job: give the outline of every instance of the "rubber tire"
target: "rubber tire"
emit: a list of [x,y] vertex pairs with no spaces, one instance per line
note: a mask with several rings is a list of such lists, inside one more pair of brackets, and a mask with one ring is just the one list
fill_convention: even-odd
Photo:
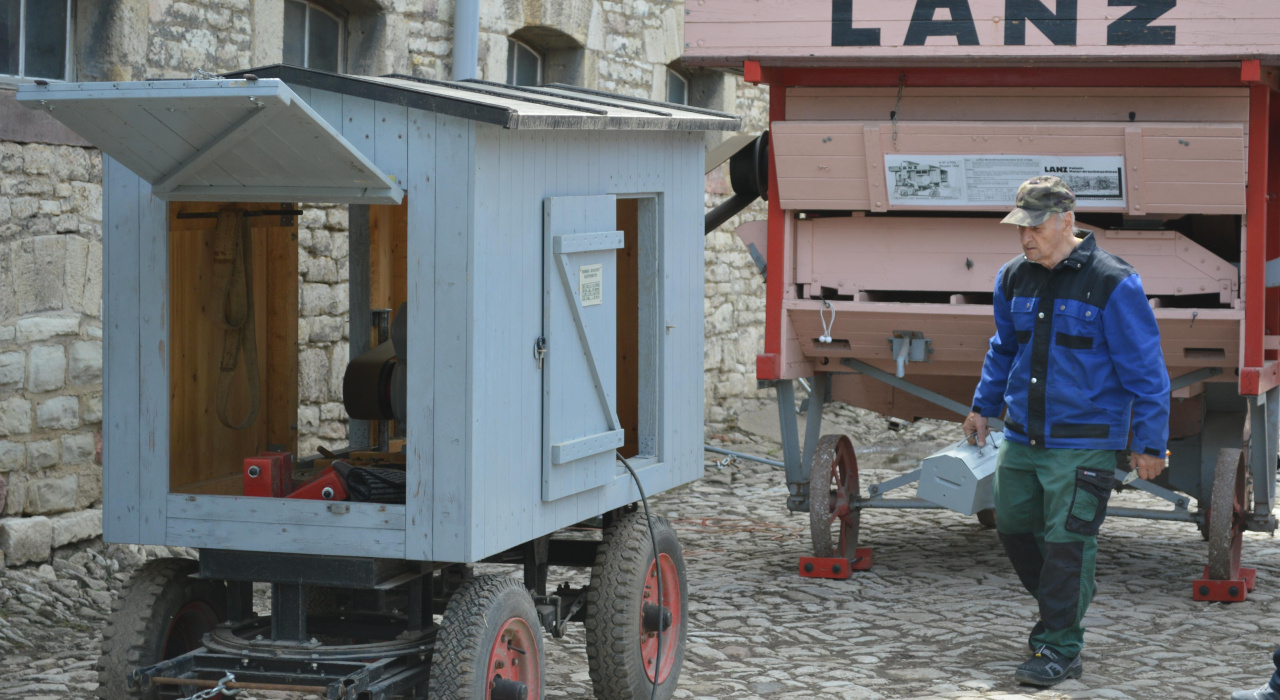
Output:
[[[640,646],[644,579],[655,558],[645,513],[641,510],[620,515],[606,529],[594,563],[587,598],[585,625],[589,674],[596,700],[649,700],[653,689],[642,662]],[[676,653],[671,670],[664,682],[658,685],[656,698],[663,700],[671,698],[677,686],[685,652],[688,621],[688,584],[681,546],[674,530],[665,518],[656,515],[652,517],[659,551],[671,557],[680,577],[681,611]]]
[[[488,669],[489,653],[504,623],[516,616],[525,619],[536,638],[541,680],[545,683],[545,655],[542,630],[531,595],[518,578],[501,575],[481,575],[465,581],[451,597],[444,613],[435,645],[427,696],[428,700],[487,700],[489,693],[485,674]],[[536,696],[545,699],[545,688],[539,688]],[[529,697],[535,697],[531,689]]]
[[139,699],[158,700],[160,696],[154,687],[149,692],[128,688],[126,677],[131,670],[162,662],[163,645],[171,623],[177,613],[188,604],[199,601],[209,605],[220,621],[226,620],[227,593],[225,583],[189,578],[199,570],[199,562],[188,559],[171,558],[151,560],[136,570],[115,602],[103,633],[102,650],[97,667],[99,678],[97,697],[103,700]]

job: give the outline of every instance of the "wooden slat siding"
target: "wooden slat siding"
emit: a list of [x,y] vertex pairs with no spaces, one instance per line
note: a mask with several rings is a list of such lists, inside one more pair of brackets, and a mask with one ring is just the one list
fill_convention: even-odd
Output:
[[[685,342],[684,353],[701,357],[702,304],[700,295],[687,293],[689,285],[702,286],[702,242],[694,229],[702,217],[700,134],[678,137],[623,133],[555,134],[495,130],[503,172],[487,186],[478,146],[476,191],[501,189],[504,201],[498,209],[498,230],[477,240],[476,251],[509,237],[522,260],[477,256],[473,304],[487,321],[474,329],[473,363],[492,356],[501,361],[485,370],[493,376],[476,376],[474,413],[485,419],[471,421],[475,489],[471,494],[473,528],[484,533],[484,542],[472,542],[470,556],[479,558],[639,498],[625,473],[607,485],[550,503],[540,501],[540,471],[527,468],[541,459],[541,378],[531,354],[532,341],[541,333],[542,247],[541,210],[544,197],[601,192],[650,192],[662,195],[656,210],[665,240],[661,249],[663,278],[657,281],[665,302],[660,331],[663,353],[658,380],[666,404],[658,411],[659,443],[664,455],[680,454],[680,443],[671,438],[676,427],[688,422],[696,428],[703,414],[700,395],[701,365],[695,360],[671,361]],[[699,430],[683,429],[684,452],[695,457],[681,461],[673,459],[641,470],[651,494],[700,476]],[[496,348],[483,348],[490,333],[484,324],[506,329]],[[502,287],[509,290],[503,304],[484,306]],[[502,273],[510,276],[489,290],[486,285]],[[681,162],[684,168],[683,183],[671,174]],[[511,480],[507,487],[491,485],[505,474]],[[501,430],[507,439],[491,440],[494,430]],[[487,129],[481,126],[479,139],[486,138]],[[477,222],[476,232],[488,228]],[[674,225],[683,216],[683,226]]]
[[[510,387],[507,371],[521,356],[514,351],[520,343],[520,337],[512,337],[509,312],[496,309],[509,304],[515,290],[506,264],[511,255],[475,255],[475,274],[482,282],[473,287],[470,307],[480,312],[473,327],[467,364],[475,368],[473,386],[476,409],[468,417],[468,433],[476,443],[470,446],[475,474],[473,478],[474,491],[469,493],[472,537],[467,558],[475,558],[478,552],[486,550],[492,529],[499,524],[491,522],[507,510],[511,453],[509,446],[500,443],[484,450],[480,444],[489,441],[505,443],[498,435],[504,433],[509,420],[507,407],[482,401],[498,392],[493,384]],[[504,230],[502,211],[509,206],[510,191],[503,187],[510,183],[504,176],[502,130],[492,125],[480,124],[475,129],[474,168],[474,191],[477,195],[469,251],[506,251],[511,249],[511,238],[518,238],[518,231]]]
[[170,484],[169,426],[170,410],[168,289],[169,277],[167,203],[151,197],[151,187],[144,182],[139,182],[137,195],[139,220],[136,235],[138,242],[138,324],[139,369],[138,374],[139,544],[165,545],[166,499]]
[[[343,504],[349,509],[344,513],[331,511],[328,503],[313,500],[253,498],[237,496],[198,496],[174,494],[167,496],[169,516],[173,518],[210,521],[223,520],[285,525],[315,525],[361,529],[404,529],[406,520],[406,506],[397,504],[385,504],[354,502]],[[394,556],[390,553],[383,556]]]
[[[178,136],[193,149],[200,144],[207,143],[218,135],[219,131],[210,131],[213,127],[207,126],[204,120],[196,117],[208,117],[208,111],[188,102],[163,100],[155,104],[155,109],[164,109],[166,120]],[[213,180],[231,180],[232,176],[219,166],[215,166]],[[196,180],[202,184],[208,184],[210,176],[202,172]]]
[[[349,226],[348,233],[348,256],[349,278],[348,283],[349,305],[349,358],[353,360],[371,347],[372,321],[370,294],[370,205],[355,204],[348,207]],[[348,423],[348,443],[353,446],[362,447],[370,444],[370,420],[350,419]]]
[[376,107],[372,100],[346,95],[342,95],[342,123],[338,131],[358,150],[372,161],[376,158]]
[[[298,378],[298,339],[299,279],[298,218],[292,217],[293,224],[286,226],[271,226],[266,231],[266,259],[262,262],[269,270],[266,320],[258,332],[266,334],[267,354],[259,359],[264,363],[267,390],[264,395],[262,412],[266,414],[264,428],[268,444],[285,445],[288,451],[297,454],[298,438],[297,420],[299,399]],[[274,217],[268,221],[279,223]]]
[[[414,109],[407,112],[406,139],[408,158],[405,185],[408,208],[407,264],[408,332],[407,343],[414,360],[407,365],[407,394],[413,407],[405,422],[409,458],[405,526],[405,557],[412,560],[430,560],[434,558],[434,515],[436,504],[436,443],[450,440],[452,435],[435,433],[437,405],[435,392],[436,376],[436,234],[438,230],[436,188],[437,161],[436,114]],[[446,172],[456,172],[446,165]]]
[[312,525],[265,525],[255,522],[169,518],[167,540],[171,546],[203,547],[207,548],[269,552],[278,551],[286,542],[289,553],[322,555],[363,556],[384,558],[405,550],[405,529],[379,529],[336,527]]
[[[1037,88],[908,88],[904,90],[900,108],[902,119],[912,121],[959,121],[992,120],[1028,122],[1055,121],[1091,121],[1127,123],[1131,112],[1144,124],[1152,122],[1179,122],[1240,123],[1248,120],[1248,88],[1104,88],[1088,89],[1047,87]],[[794,87],[787,90],[787,115],[789,122],[825,120],[882,122],[897,105],[897,88],[820,88]]]
[[407,182],[407,169],[408,155],[406,134],[408,109],[401,105],[378,102],[375,105],[375,152],[374,163],[385,173],[394,177],[397,183]]
[[481,206],[474,198],[475,123],[454,117],[436,115],[435,172],[449,174],[436,178],[435,278],[433,320],[435,324],[435,370],[434,454],[433,559],[441,561],[466,561],[471,548],[472,529],[471,496],[475,474],[471,460],[470,417],[474,409],[471,391],[473,367],[468,363],[471,332],[469,328],[472,309],[471,233],[474,229],[474,207]]
[[139,325],[138,310],[140,281],[139,260],[139,192],[141,179],[113,158],[104,155],[104,270],[108,273],[104,277],[104,539],[112,543],[138,544],[140,535],[140,461],[139,457],[140,371],[138,336]]
[[327,123],[341,134],[343,121],[342,95],[338,93],[312,88],[311,98],[307,102]]

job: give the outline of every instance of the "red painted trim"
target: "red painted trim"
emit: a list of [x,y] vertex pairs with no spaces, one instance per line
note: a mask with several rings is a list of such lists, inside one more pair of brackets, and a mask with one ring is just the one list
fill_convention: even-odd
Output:
[[[757,378],[763,380],[779,379],[781,369],[779,360],[782,344],[782,326],[784,282],[784,269],[790,262],[785,250],[784,213],[780,204],[776,163],[776,149],[771,144],[769,159],[769,187],[767,235],[767,259],[773,261],[772,274],[768,275],[766,283],[766,316],[764,346],[764,356],[773,356],[767,360],[757,359]],[[769,124],[785,120],[785,86],[770,85]]]
[[1244,602],[1247,598],[1247,594],[1256,588],[1256,568],[1238,567],[1235,578],[1224,580],[1209,579],[1208,566],[1204,569],[1204,578],[1193,581],[1193,600],[1215,602]]
[[1241,81],[1248,83],[1260,82],[1262,78],[1262,69],[1260,60],[1255,59],[1241,61]]
[[1280,362],[1274,361],[1267,361],[1263,367],[1257,368],[1244,367],[1240,369],[1239,389],[1241,396],[1255,396],[1260,395],[1280,385]]
[[750,61],[760,73],[760,82],[790,86],[839,87],[896,87],[905,74],[907,86],[917,87],[1242,87],[1247,83],[1240,78],[1244,70],[1233,67],[1213,68],[1122,68],[1116,67],[964,68],[921,67],[917,68],[781,68],[762,66],[757,62]]
[[743,67],[743,78],[745,82],[756,84],[762,83],[764,79],[763,70],[759,61],[745,60]]
[[1267,245],[1268,201],[1270,130],[1270,87],[1260,84],[1255,84],[1250,87],[1250,114],[1245,255],[1244,266],[1244,284],[1245,320],[1241,392],[1245,394],[1244,369],[1260,369],[1264,366],[1265,304],[1266,300],[1265,271]]

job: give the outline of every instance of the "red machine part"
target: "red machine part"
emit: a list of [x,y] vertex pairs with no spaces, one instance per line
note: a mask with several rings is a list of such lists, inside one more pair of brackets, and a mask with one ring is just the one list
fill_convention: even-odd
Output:
[[274,472],[273,493],[278,497],[283,497],[293,491],[293,469],[294,465],[293,454],[289,452],[265,452],[260,456],[267,457],[280,457],[280,467]]
[[318,476],[287,496],[287,498],[296,499],[322,500],[339,501],[346,500],[348,495],[344,481],[333,468],[329,467],[322,472]]
[[487,668],[488,690],[487,698],[522,698],[526,700],[539,700],[539,691],[542,687],[538,641],[527,621],[520,617],[512,617],[505,622],[496,637],[490,651]]
[[1209,567],[1205,566],[1204,578],[1195,580],[1193,586],[1193,599],[1197,601],[1220,602],[1244,602],[1247,598],[1247,593],[1253,591],[1256,585],[1256,568],[1241,567],[1237,569],[1237,579],[1217,580],[1209,578]]
[[834,579],[841,580],[849,578],[852,572],[869,570],[873,565],[873,553],[871,548],[857,548],[855,558],[851,561],[847,559],[838,557],[801,557],[799,564],[799,573],[801,577]]
[[246,458],[243,463],[244,495],[252,497],[282,497],[285,492],[280,486],[279,475],[282,470],[282,458],[277,455],[269,456],[261,455],[256,457]]

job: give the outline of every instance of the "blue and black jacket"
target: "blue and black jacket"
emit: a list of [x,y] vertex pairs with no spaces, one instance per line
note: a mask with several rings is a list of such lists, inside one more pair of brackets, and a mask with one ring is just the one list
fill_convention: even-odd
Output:
[[1126,449],[1164,458],[1168,436],[1170,381],[1161,350],[1159,329],[1137,273],[1129,264],[1098,247],[1091,232],[1085,236],[1070,256],[1051,270],[1020,256],[1006,264],[998,275],[993,299],[997,333],[992,337],[972,409],[985,417],[999,417],[1007,406],[1006,438],[1035,447],[1082,449]]

